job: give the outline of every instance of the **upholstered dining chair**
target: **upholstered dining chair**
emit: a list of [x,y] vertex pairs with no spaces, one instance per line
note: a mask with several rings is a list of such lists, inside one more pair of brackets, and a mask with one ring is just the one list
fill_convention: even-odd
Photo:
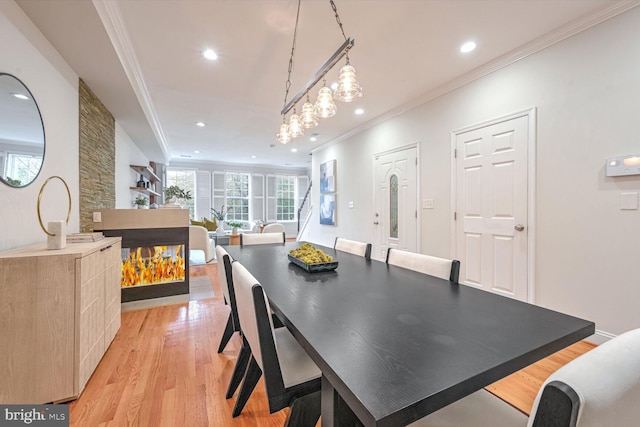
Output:
[[426,274],[448,280],[457,284],[459,280],[460,261],[456,260],[451,260],[412,252],[389,248],[387,252],[386,263]]
[[283,224],[279,223],[272,223],[264,226],[262,233],[271,233],[278,232],[283,233],[285,232],[285,228]]
[[294,427],[315,426],[320,416],[320,404],[321,374],[320,370],[286,328],[274,328],[268,299],[262,287],[254,276],[242,265],[237,261],[232,263],[233,281],[237,297],[238,312],[244,336],[250,348],[252,356],[246,371],[233,411],[233,416],[238,416],[260,378],[263,374],[270,413],[276,412],[287,407],[291,409],[284,425]]
[[[235,293],[233,282],[231,264],[233,260],[226,250],[221,246],[216,246],[216,253],[218,272],[218,276],[225,303],[230,306],[230,312],[228,318],[217,352],[221,353],[227,345],[234,333],[237,332],[241,333],[240,323],[238,315]],[[226,396],[227,399],[231,398],[237,389],[242,380],[242,378],[248,364],[251,353],[248,346],[243,337],[243,342],[237,358],[235,366],[227,389]]]
[[367,259],[370,259],[371,253],[371,243],[365,243],[357,241],[345,239],[345,238],[336,237],[334,244],[334,249],[340,251],[350,253],[356,255],[362,256]]
[[565,427],[579,427],[638,426],[640,421],[640,328],[622,334],[578,357],[553,373],[543,384],[536,397],[531,413],[528,418],[498,398],[483,390],[475,393],[433,413],[410,425],[414,427],[475,427],[492,426]]
[[215,252],[212,246],[211,241],[209,238],[207,228],[200,226],[189,225],[189,250],[202,250],[204,253],[204,258],[206,263],[212,261],[215,257]]
[[237,311],[235,299],[235,294],[232,281],[231,268],[231,264],[232,258],[224,248],[218,245],[216,248],[216,253],[218,272],[218,276],[225,303],[230,306],[230,312],[221,341],[218,348],[218,353],[222,352],[235,332],[241,332]]
[[266,233],[246,233],[240,234],[240,245],[243,246],[265,244],[273,244],[277,243],[284,244],[285,242],[285,236],[284,232],[280,232]]

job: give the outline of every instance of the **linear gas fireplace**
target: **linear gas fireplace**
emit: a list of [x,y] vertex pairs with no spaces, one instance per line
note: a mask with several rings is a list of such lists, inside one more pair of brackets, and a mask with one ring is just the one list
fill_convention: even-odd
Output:
[[184,245],[158,245],[133,248],[122,248],[122,263],[121,286],[124,288],[138,286],[145,286],[177,282],[184,282],[186,273]]
[[102,222],[93,226],[96,231],[102,231],[105,236],[122,236],[121,265],[121,302],[126,302],[185,294],[189,294],[188,241],[188,211],[176,209],[156,210],[118,209],[114,210],[101,210]]

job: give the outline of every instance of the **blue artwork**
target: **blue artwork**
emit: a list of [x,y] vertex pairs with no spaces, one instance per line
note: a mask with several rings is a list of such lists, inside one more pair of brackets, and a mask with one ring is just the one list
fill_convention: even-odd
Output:
[[335,160],[331,160],[320,165],[320,193],[328,193],[335,192]]
[[320,194],[320,224],[329,225],[335,225],[335,194]]

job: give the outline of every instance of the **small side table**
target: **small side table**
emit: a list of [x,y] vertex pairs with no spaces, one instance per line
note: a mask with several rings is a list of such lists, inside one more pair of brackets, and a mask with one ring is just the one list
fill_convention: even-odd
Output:
[[228,236],[229,238],[229,245],[240,245],[240,234],[233,235],[233,234]]
[[227,236],[220,236],[216,234],[215,233],[209,233],[209,237],[213,239],[214,241],[214,246],[221,245],[229,245],[229,237]]

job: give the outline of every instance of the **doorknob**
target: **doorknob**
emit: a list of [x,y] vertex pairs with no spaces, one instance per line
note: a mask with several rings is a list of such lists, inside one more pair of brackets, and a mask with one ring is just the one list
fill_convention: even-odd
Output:
[[525,227],[521,224],[519,224],[514,227],[514,229],[517,231],[523,231]]
[[374,221],[373,223],[374,225],[378,225],[380,223],[378,221]]

